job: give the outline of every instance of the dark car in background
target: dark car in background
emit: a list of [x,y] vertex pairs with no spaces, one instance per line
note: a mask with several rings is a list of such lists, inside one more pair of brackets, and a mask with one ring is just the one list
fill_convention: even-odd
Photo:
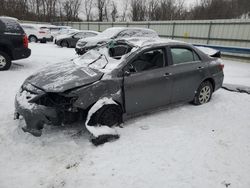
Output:
[[128,40],[116,40],[109,44],[103,45],[87,52],[83,55],[64,64],[60,63],[46,68],[31,76],[26,79],[16,96],[15,105],[17,119],[21,114],[24,118],[27,126],[22,129],[37,136],[41,136],[44,123],[49,124],[60,125],[66,123],[71,123],[87,116],[85,124],[88,130],[96,137],[99,131],[94,132],[94,127],[100,128],[103,127],[107,130],[114,125],[118,125],[127,118],[150,111],[158,109],[174,103],[192,102],[196,105],[204,104],[210,101],[212,94],[222,86],[224,76],[223,71],[224,65],[216,58],[210,57],[193,46],[189,44],[172,40],[156,39],[149,39],[145,40],[137,39],[132,39]]
[[64,47],[71,47],[75,48],[76,44],[77,43],[79,39],[87,38],[97,36],[99,34],[98,32],[86,30],[87,31],[78,31],[63,35],[57,36],[56,39],[55,43],[59,46]]
[[158,34],[153,30],[144,28],[124,27],[114,27],[106,29],[97,36],[92,38],[85,39],[81,39],[77,42],[75,50],[77,54],[81,55],[85,53],[85,52],[98,46],[108,42],[111,40],[118,39],[125,39],[137,37],[138,38],[158,38]]
[[9,17],[0,17],[0,71],[3,70],[8,70],[11,66],[11,61],[25,58],[29,57],[31,53],[31,51],[28,47],[28,39],[22,28],[18,22],[17,19]]

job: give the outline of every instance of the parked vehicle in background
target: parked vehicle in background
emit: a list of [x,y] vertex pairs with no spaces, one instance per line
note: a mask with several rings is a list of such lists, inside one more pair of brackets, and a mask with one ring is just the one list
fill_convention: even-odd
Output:
[[43,42],[52,41],[52,36],[49,29],[46,26],[38,24],[21,24],[21,25],[25,32],[28,37],[30,43],[31,42],[39,42],[37,41]]
[[57,37],[56,38],[55,42],[58,46],[65,47],[74,47],[75,49],[76,44],[79,39],[84,39],[92,37],[97,36],[99,33],[95,31],[86,30],[84,31],[79,31],[63,35],[61,35]]
[[191,102],[197,105],[205,104],[210,101],[212,94],[222,86],[224,76],[223,71],[224,65],[215,58],[210,57],[191,45],[186,43],[171,40],[157,39],[132,39],[128,40],[115,40],[91,50],[79,57],[68,62],[55,64],[44,69],[26,79],[16,96],[15,104],[16,108],[16,117],[23,116],[27,125],[22,129],[39,137],[42,133],[43,125],[48,124],[61,125],[83,119],[83,117],[87,117],[85,124],[88,130],[96,137],[101,136],[103,130],[108,134],[113,134],[110,127],[118,125],[127,118],[150,111],[165,107],[170,104],[176,103]]
[[95,37],[86,39],[82,39],[77,42],[75,50],[77,54],[81,55],[85,53],[85,52],[98,46],[104,43],[108,42],[112,39],[119,39],[123,38],[125,39],[134,37],[149,38],[158,38],[158,35],[154,30],[143,28],[117,27],[113,27],[105,30]]
[[19,23],[18,24],[17,19],[8,17],[0,17],[0,71],[3,70],[8,70],[11,66],[11,61],[25,58],[29,57],[31,53],[31,51],[28,47],[28,39]]
[[69,34],[77,32],[80,32],[80,30],[74,29],[61,29],[54,38],[54,42],[56,45],[56,41],[59,39],[64,37]]
[[[62,30],[69,30],[72,28],[68,26],[63,26],[49,25],[51,24],[47,25],[43,24],[41,25],[43,29],[44,28],[49,29],[52,36],[52,42],[54,38],[59,35],[63,34]],[[77,31],[76,29],[75,31]]]

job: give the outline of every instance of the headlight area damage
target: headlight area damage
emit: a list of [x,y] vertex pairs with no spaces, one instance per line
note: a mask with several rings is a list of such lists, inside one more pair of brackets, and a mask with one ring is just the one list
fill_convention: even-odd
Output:
[[60,125],[63,123],[67,123],[75,121],[79,119],[81,113],[78,109],[73,106],[73,104],[77,99],[77,97],[68,95],[63,93],[47,93],[44,91],[37,88],[30,84],[25,84],[27,85],[22,86],[16,96],[15,105],[16,110],[15,115],[15,119],[19,119],[20,114],[23,117],[26,123],[26,127],[21,128],[26,132],[28,132],[35,136],[41,136],[44,124]]
[[37,88],[30,84],[25,84],[19,91],[16,96],[15,104],[16,110],[15,114],[15,118],[18,119],[21,114],[26,122],[26,126],[22,128],[24,132],[28,132],[35,136],[41,136],[44,124],[58,125],[58,126],[64,123],[72,123],[79,120],[84,117],[84,114],[87,114],[87,118],[85,122],[85,126],[92,136],[90,141],[96,146],[112,140],[118,139],[119,135],[115,128],[110,128],[122,122],[122,111],[118,104],[110,98],[105,97],[97,101],[88,111],[75,107],[76,102],[78,97],[71,95],[73,94],[57,93],[47,93]]

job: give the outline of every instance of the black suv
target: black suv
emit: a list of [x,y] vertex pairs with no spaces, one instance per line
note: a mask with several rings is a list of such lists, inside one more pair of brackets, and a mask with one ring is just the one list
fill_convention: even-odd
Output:
[[29,57],[31,53],[31,51],[28,47],[28,39],[25,33],[20,25],[15,18],[5,17],[0,17],[0,71],[9,69],[11,65],[11,61],[25,58]]

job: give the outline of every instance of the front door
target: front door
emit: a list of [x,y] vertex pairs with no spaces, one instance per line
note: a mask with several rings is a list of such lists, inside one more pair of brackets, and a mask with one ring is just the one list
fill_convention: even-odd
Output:
[[129,62],[126,69],[125,67],[125,71],[130,71],[124,78],[124,85],[125,103],[126,113],[130,114],[142,112],[157,108],[165,105],[170,102],[171,94],[172,81],[171,74],[168,70],[166,59],[165,49],[155,49],[153,50],[145,51],[138,55],[139,56],[130,63]]

